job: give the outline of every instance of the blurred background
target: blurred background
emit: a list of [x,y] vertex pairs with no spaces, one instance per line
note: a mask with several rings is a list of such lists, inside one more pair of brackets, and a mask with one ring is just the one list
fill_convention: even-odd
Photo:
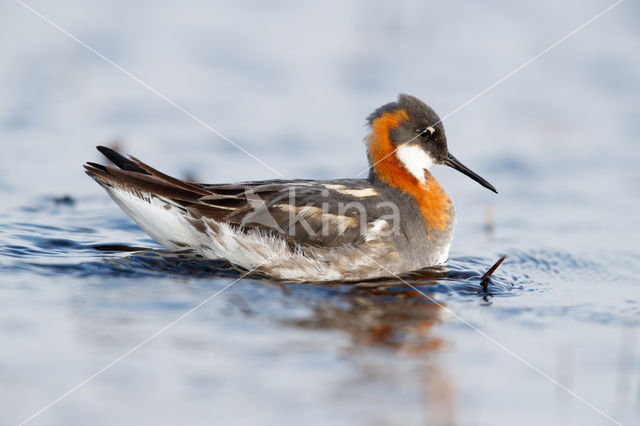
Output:
[[[114,145],[167,173],[213,183],[260,179],[356,177],[367,165],[364,149],[365,116],[403,91],[421,98],[443,116],[451,152],[499,189],[496,196],[454,170],[433,170],[456,204],[458,224],[447,278],[415,278],[415,282],[448,310],[395,282],[377,286],[318,286],[243,280],[34,419],[28,424],[138,424],[142,423],[345,424],[637,424],[640,419],[639,292],[640,160],[640,5],[626,0],[523,68],[519,67],[615,3],[611,0],[512,2],[425,1],[263,2],[254,1],[108,2],[25,0],[0,3],[0,327],[0,424],[18,424],[237,277],[222,264],[200,264],[150,251],[141,254],[96,252],[95,244],[115,244],[158,249],[81,170],[83,161],[101,161],[95,145]],[[487,293],[479,287],[479,276],[505,252],[508,256]],[[519,356],[584,399],[580,400],[520,361]],[[502,348],[450,314],[449,309],[500,343]],[[218,131],[271,167],[266,167],[210,129]],[[510,74],[508,78],[478,98],[474,97]]]

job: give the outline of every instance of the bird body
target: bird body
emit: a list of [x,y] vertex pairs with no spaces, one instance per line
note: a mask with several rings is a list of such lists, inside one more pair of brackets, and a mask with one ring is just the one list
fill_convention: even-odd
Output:
[[104,187],[117,204],[154,240],[170,250],[190,250],[207,258],[222,259],[249,270],[255,269],[275,278],[300,281],[354,281],[394,275],[444,263],[447,259],[453,235],[454,209],[451,200],[428,170],[433,164],[446,164],[454,167],[495,191],[491,185],[465,167],[449,154],[442,124],[434,111],[416,98],[401,94],[399,99],[376,110],[369,118],[371,132],[367,139],[367,152],[371,166],[369,177],[365,179],[252,181],[232,184],[198,184],[173,178],[132,157],[127,158],[108,148],[98,147],[118,168],[89,163],[85,165],[86,172]]

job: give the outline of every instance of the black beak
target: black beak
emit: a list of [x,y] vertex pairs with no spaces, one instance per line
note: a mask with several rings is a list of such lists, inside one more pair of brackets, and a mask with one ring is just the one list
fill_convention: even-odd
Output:
[[498,193],[497,191],[491,184],[464,165],[451,154],[447,154],[447,156],[442,163],[453,168],[457,170],[466,175],[477,182],[484,187],[494,192],[494,193]]

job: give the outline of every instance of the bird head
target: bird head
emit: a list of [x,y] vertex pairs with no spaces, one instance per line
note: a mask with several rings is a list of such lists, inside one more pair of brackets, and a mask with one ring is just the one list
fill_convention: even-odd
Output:
[[445,165],[453,168],[466,175],[494,193],[498,192],[491,184],[456,159],[448,150],[446,134],[440,118],[433,109],[417,98],[406,94],[401,94],[396,102],[392,102],[382,106],[372,113],[368,118],[372,131],[369,140],[368,152],[373,176],[380,173],[387,173],[381,165],[388,165],[392,162],[402,167],[419,181],[424,181],[426,173],[433,165]]

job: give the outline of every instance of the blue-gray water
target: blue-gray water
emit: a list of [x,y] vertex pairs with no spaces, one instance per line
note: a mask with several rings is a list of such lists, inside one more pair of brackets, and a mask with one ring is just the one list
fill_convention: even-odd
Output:
[[[640,35],[638,2],[627,0],[444,121],[452,153],[499,188],[497,196],[452,170],[433,170],[458,207],[458,223],[447,274],[409,278],[434,303],[400,282],[331,286],[278,283],[259,278],[241,280],[31,420],[33,425],[192,424],[458,424],[465,425],[612,424],[598,409],[622,424],[640,423],[640,311],[638,229],[640,225]],[[278,176],[145,87],[14,1],[0,3],[0,424],[19,424],[238,278],[240,274],[222,261],[199,262],[160,251],[82,171],[81,163],[100,159],[94,145],[119,142],[121,149],[166,172],[210,182],[274,178]],[[444,116],[613,3],[609,1],[445,2],[259,2],[32,2],[31,7],[286,176],[316,178],[356,176],[366,165],[363,146],[364,116],[402,91],[421,97]],[[484,293],[479,278],[503,253],[509,255]],[[137,252],[98,251],[99,244],[147,248]],[[550,378],[576,393],[583,401],[552,382]]]

